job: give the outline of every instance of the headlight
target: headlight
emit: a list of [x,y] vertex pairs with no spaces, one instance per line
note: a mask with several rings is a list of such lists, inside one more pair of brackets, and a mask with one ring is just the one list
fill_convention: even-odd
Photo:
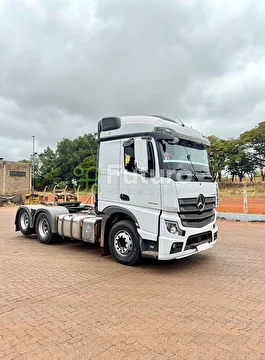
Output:
[[169,232],[174,235],[176,234],[182,236],[186,235],[185,234],[185,231],[181,230],[179,227],[178,223],[176,222],[169,221],[165,221],[166,225],[166,227],[168,231]]

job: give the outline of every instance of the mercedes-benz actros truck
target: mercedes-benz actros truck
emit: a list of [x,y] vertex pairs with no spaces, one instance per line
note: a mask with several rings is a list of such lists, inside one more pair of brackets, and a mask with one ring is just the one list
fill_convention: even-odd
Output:
[[56,203],[52,206],[42,205],[23,205],[18,208],[15,219],[16,231],[21,231],[25,236],[35,234],[42,244],[50,244],[58,236],[91,243],[98,243],[101,248],[101,255],[111,254],[120,263],[127,265],[137,264],[143,256],[163,260],[178,259],[193,255],[213,247],[217,241],[216,208],[218,204],[218,188],[210,173],[207,152],[210,141],[199,132],[172,119],[161,116],[106,117],[98,122],[97,177],[95,203],[93,207],[78,202],[68,203]]

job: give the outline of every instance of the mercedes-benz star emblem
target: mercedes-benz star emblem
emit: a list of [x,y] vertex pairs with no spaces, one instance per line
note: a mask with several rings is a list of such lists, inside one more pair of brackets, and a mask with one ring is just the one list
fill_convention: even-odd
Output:
[[201,193],[197,198],[197,203],[196,205],[198,210],[201,212],[204,210],[205,206],[205,198]]

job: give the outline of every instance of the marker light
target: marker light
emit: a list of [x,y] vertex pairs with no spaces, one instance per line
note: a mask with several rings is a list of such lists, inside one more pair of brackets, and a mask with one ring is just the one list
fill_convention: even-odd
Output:
[[217,182],[216,184],[216,207],[220,204],[219,193],[219,187]]

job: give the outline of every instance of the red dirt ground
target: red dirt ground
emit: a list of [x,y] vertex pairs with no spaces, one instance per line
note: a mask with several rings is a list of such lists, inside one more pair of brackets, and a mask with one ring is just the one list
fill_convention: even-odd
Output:
[[[244,206],[243,199],[241,198],[222,198],[221,197],[220,204],[217,209],[217,211],[222,212],[243,213],[244,213]],[[248,201],[248,213],[251,214],[265,214],[265,198],[249,198]]]

